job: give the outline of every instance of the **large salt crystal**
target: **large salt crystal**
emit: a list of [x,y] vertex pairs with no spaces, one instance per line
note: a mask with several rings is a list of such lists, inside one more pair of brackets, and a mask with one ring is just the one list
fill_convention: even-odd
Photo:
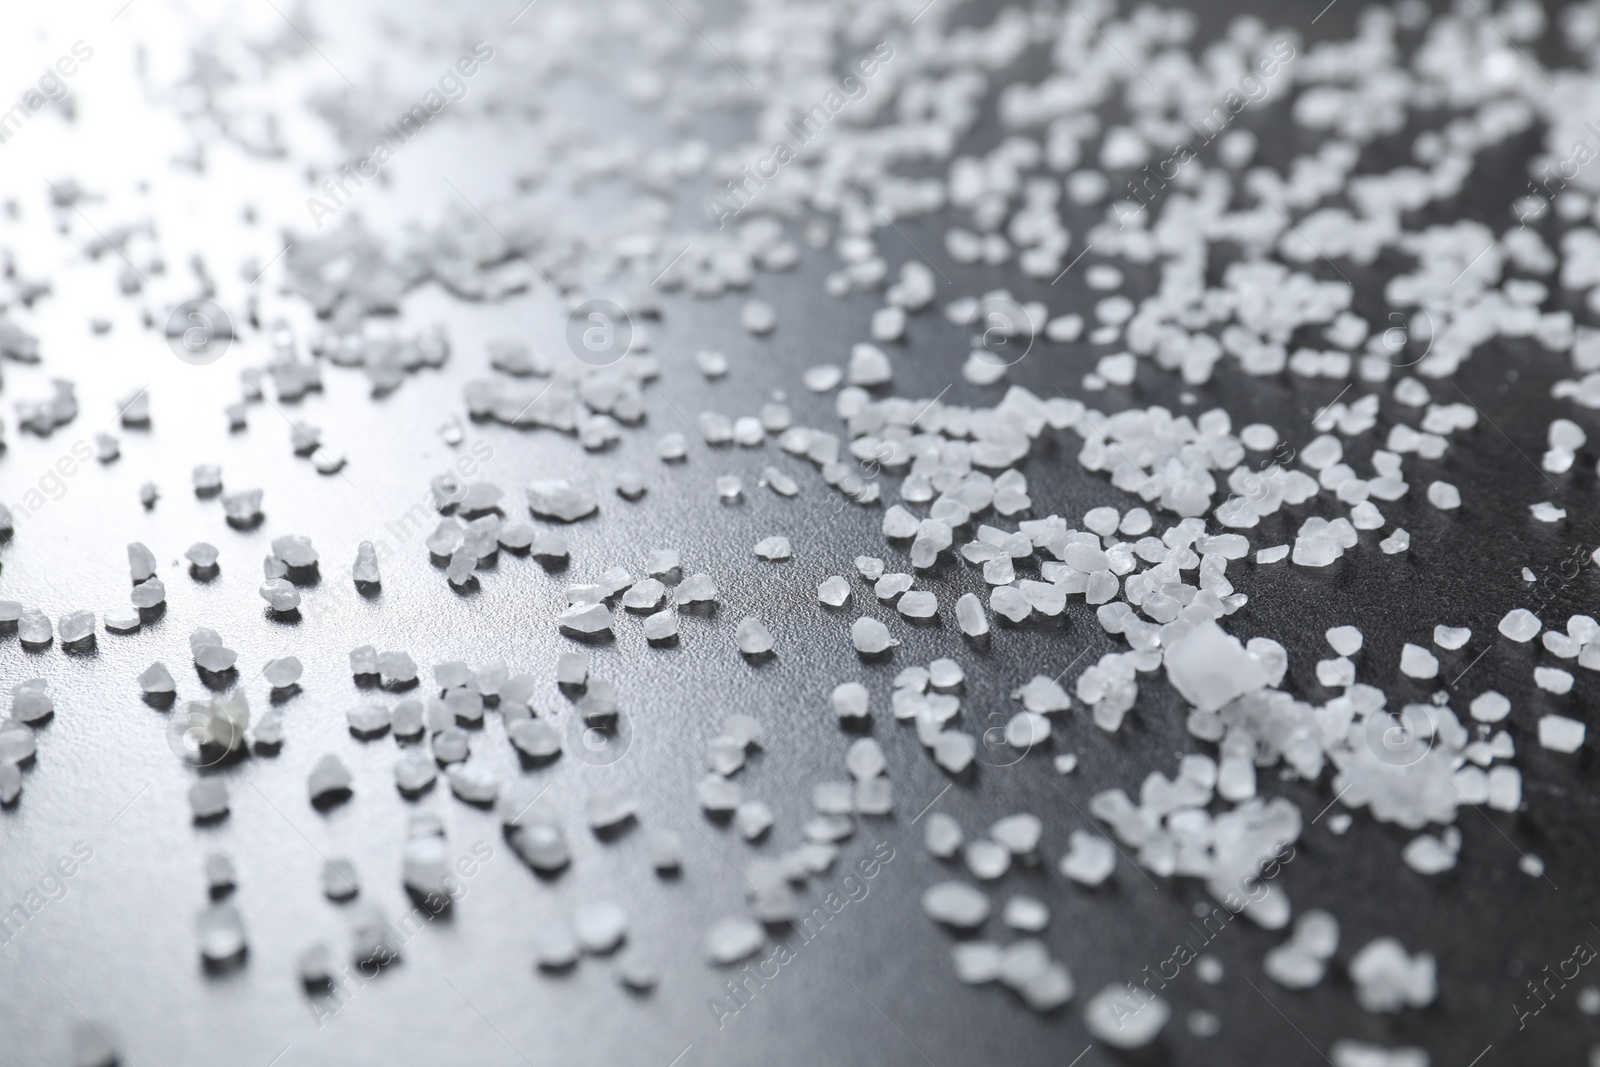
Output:
[[303,668],[297,657],[289,656],[268,661],[261,672],[273,689],[285,689],[297,683],[302,674]]
[[378,584],[380,580],[379,568],[374,545],[369,541],[362,541],[358,546],[356,557],[352,567],[352,578],[356,583],[371,584]]
[[1169,680],[1190,703],[1203,711],[1215,711],[1240,696],[1267,687],[1267,673],[1259,659],[1249,653],[1237,639],[1227,634],[1215,622],[1207,620],[1196,626],[1167,649],[1163,658]]
[[58,629],[63,644],[71,644],[91,638],[95,631],[95,615],[90,611],[74,611],[63,615],[58,621]]
[[953,774],[960,774],[972,763],[976,753],[976,740],[970,735],[954,731],[945,731],[938,734],[933,744],[934,758],[941,767]]
[[501,783],[495,772],[485,764],[469,762],[449,766],[447,773],[453,793],[460,799],[469,803],[484,805],[493,804]]
[[188,791],[188,798],[193,817],[197,822],[217,818],[228,812],[229,802],[225,782],[214,778],[207,778],[194,783]]
[[981,602],[975,594],[965,593],[956,601],[956,617],[962,633],[970,637],[981,636],[989,632],[989,624]]
[[395,766],[394,774],[397,787],[404,793],[415,793],[424,790],[436,780],[437,770],[435,761],[422,751],[411,750],[402,754]]
[[233,905],[225,901],[211,904],[200,912],[197,922],[197,930],[201,955],[208,963],[219,964],[231,960],[243,953],[246,947],[246,937],[241,917]]
[[573,915],[573,930],[583,950],[592,954],[603,954],[615,950],[626,936],[628,919],[626,911],[619,905],[608,901],[590,901],[579,905]]
[[573,604],[558,614],[557,622],[561,629],[575,634],[593,634],[608,630],[613,626],[611,611],[603,603]]
[[839,576],[831,576],[818,584],[817,591],[818,599],[822,603],[832,607],[840,607],[846,602],[851,594],[851,590],[846,580]]
[[903,595],[897,605],[898,611],[907,618],[923,619],[932,617],[937,614],[937,599],[935,593],[928,591],[910,591]]
[[308,777],[308,791],[310,799],[314,804],[335,798],[350,791],[353,781],[351,774],[337,755],[330,753],[320,758]]
[[1151,1043],[1164,1027],[1170,1017],[1171,1009],[1165,1001],[1142,987],[1131,988],[1110,983],[1085,1005],[1084,1018],[1091,1036],[1114,1048],[1123,1049],[1141,1048]]
[[1355,984],[1357,1001],[1369,1012],[1394,1012],[1405,1006],[1424,1007],[1433,1002],[1436,992],[1436,964],[1431,954],[1421,953],[1414,957],[1409,956],[1401,944],[1393,938],[1381,937],[1367,943],[1350,961],[1346,971]]
[[127,550],[131,580],[136,584],[145,581],[153,576],[156,572],[158,565],[153,553],[144,544],[137,542],[127,544]]
[[704,943],[707,954],[714,963],[725,966],[733,964],[754,954],[766,943],[766,933],[754,918],[740,915],[726,917],[713,923],[706,933]]
[[527,486],[526,493],[530,510],[537,516],[568,522],[575,522],[595,512],[598,508],[598,500],[595,494],[587,488],[574,485],[566,479],[549,479],[532,482]]
[[696,573],[683,580],[677,588],[675,598],[679,606],[716,601],[720,592],[714,581],[708,574]]
[[417,667],[411,656],[403,651],[386,651],[379,654],[376,659],[376,672],[380,677],[380,681],[385,687],[394,688],[406,686],[416,681],[418,674]]
[[11,719],[0,720],[0,766],[22,763],[35,756],[37,749],[37,743],[32,730],[22,723]]
[[283,535],[271,541],[272,555],[292,569],[309,568],[317,563],[319,556],[308,537],[298,535]]
[[1556,714],[1548,714],[1541,717],[1538,726],[1538,735],[1541,746],[1557,752],[1570,754],[1578,751],[1583,746],[1586,735],[1586,723]]
[[773,650],[774,640],[768,628],[759,620],[752,616],[746,616],[738,624],[736,630],[736,640],[740,652],[748,656],[757,656],[769,653]]
[[1439,664],[1437,658],[1427,649],[1407,641],[1403,646],[1400,664],[1400,671],[1408,677],[1426,680],[1436,678],[1439,672]]
[[866,719],[869,712],[869,695],[865,686],[857,682],[846,682],[836,686],[831,695],[831,704],[840,721]]
[[754,546],[754,554],[759,558],[770,561],[781,561],[791,558],[792,548],[789,539],[783,536],[775,535],[763,539]]
[[934,885],[925,890],[921,899],[923,910],[934,921],[962,930],[974,929],[982,925],[989,915],[990,905],[986,895],[974,887],[963,882],[945,881]]
[[278,612],[287,612],[295,610],[300,605],[300,594],[293,584],[282,578],[275,578],[263,583],[259,590],[260,594],[272,610]]
[[45,720],[53,714],[54,708],[53,702],[47,691],[47,681],[42,678],[32,678],[16,684],[12,687],[12,701],[11,716],[17,721],[31,725]]
[[1504,636],[1519,643],[1525,643],[1533,639],[1542,628],[1542,622],[1531,612],[1521,607],[1507,613],[1499,623],[1498,630]]
[[1114,870],[1117,858],[1114,846],[1103,836],[1076,829],[1071,835],[1069,852],[1060,860],[1059,869],[1064,876],[1077,883],[1089,886],[1097,886],[1104,882]]
[[870,655],[881,653],[900,643],[891,637],[887,627],[879,620],[869,617],[860,617],[852,625],[851,633],[853,646],[860,653]]
[[991,591],[989,607],[996,613],[1015,623],[1020,623],[1032,615],[1033,606],[1018,588],[1008,585],[1000,585]]

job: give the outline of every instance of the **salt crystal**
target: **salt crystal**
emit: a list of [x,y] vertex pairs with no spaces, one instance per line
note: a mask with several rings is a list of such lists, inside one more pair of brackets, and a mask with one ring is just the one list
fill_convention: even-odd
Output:
[[1540,744],[1545,748],[1558,752],[1570,754],[1578,751],[1583,746],[1586,736],[1586,726],[1583,722],[1555,714],[1547,714],[1540,718],[1538,727]]
[[355,867],[351,861],[346,859],[325,860],[321,873],[322,892],[328,897],[335,900],[347,900],[356,896],[360,890]]
[[37,749],[37,743],[32,730],[19,721],[10,719],[0,720],[0,766],[22,763],[35,756]]
[[598,509],[598,499],[590,489],[572,484],[567,479],[548,479],[531,482],[525,490],[530,510],[537,516],[567,522],[575,522],[592,514]]
[[770,632],[762,622],[752,616],[746,616],[739,623],[736,629],[736,638],[739,651],[748,656],[757,656],[770,653],[775,645]]
[[657,830],[650,835],[650,866],[657,870],[677,870],[683,863],[683,841],[671,830]]
[[715,481],[715,487],[718,497],[725,502],[735,502],[742,496],[742,481],[737,475],[721,475]]
[[558,613],[556,620],[559,627],[569,632],[579,634],[594,634],[611,629],[613,622],[609,609],[602,603],[584,604],[580,602]]
[[236,884],[236,872],[234,864],[228,856],[219,852],[210,852],[204,861],[204,873],[208,890],[212,895],[219,895]]
[[1141,1048],[1151,1043],[1170,1019],[1171,1009],[1163,999],[1144,991],[1137,996],[1125,986],[1110,984],[1094,996],[1085,1007],[1084,1018],[1091,1036],[1114,1048],[1123,1049]]
[[41,678],[34,678],[16,684],[12,688],[12,717],[20,722],[31,724],[40,722],[52,715],[54,708],[53,702],[46,690],[48,682]]
[[1204,621],[1166,649],[1164,658],[1168,679],[1190,703],[1206,711],[1214,711],[1241,695],[1264,688],[1267,683],[1267,675],[1260,661],[1244,649],[1236,637],[1226,634],[1215,622]]
[[837,576],[830,576],[817,586],[817,594],[820,602],[833,607],[842,606],[848,599],[851,593],[848,583],[844,578]]
[[1038,818],[1030,813],[1020,813],[997,820],[991,827],[990,834],[993,839],[1008,848],[1014,855],[1025,855],[1033,852],[1037,847],[1042,831],[1042,823]]
[[933,746],[935,760],[942,768],[953,774],[960,774],[972,763],[976,753],[976,740],[970,735],[949,730],[938,735]]
[[1454,485],[1440,481],[1434,481],[1427,488],[1427,498],[1430,504],[1441,510],[1451,510],[1459,508],[1461,504],[1461,497],[1459,491]]
[[260,594],[273,611],[284,612],[295,610],[300,605],[300,593],[287,579],[277,578],[265,582],[259,589]]
[[7,806],[15,803],[20,795],[22,787],[22,780],[20,772],[14,763],[0,763],[0,805]]
[[1353,626],[1339,626],[1329,629],[1326,633],[1326,637],[1331,647],[1341,656],[1347,657],[1355,655],[1362,648],[1364,639],[1360,630]]
[[1052,733],[1052,727],[1049,720],[1033,712],[1023,711],[1014,716],[1006,725],[1004,735],[1007,744],[1021,751],[1027,751],[1036,745],[1041,745],[1049,739]]
[[1400,671],[1409,677],[1420,679],[1431,679],[1437,677],[1439,670],[1438,660],[1433,654],[1424,648],[1407,641],[1403,646],[1400,664]]
[[376,661],[376,670],[383,685],[389,688],[400,688],[414,683],[417,678],[417,666],[408,653],[401,651],[385,651],[378,655]]
[[573,930],[583,950],[592,954],[603,954],[615,950],[627,935],[627,912],[620,905],[607,901],[591,901],[579,905],[575,910],[573,920]]
[[129,561],[130,577],[135,584],[145,581],[156,573],[158,564],[153,554],[144,544],[137,542],[127,544],[127,553]]
[[959,942],[952,949],[953,964],[958,980],[966,984],[981,984],[997,980],[1000,975],[1004,954],[999,946],[985,942]]
[[852,625],[852,642],[857,652],[868,655],[879,654],[900,643],[891,637],[887,628],[882,622],[870,617],[860,617]]
[[1504,636],[1519,643],[1525,643],[1533,639],[1542,628],[1542,622],[1528,610],[1518,607],[1506,614],[1499,623],[1498,630]]
[[271,543],[272,554],[290,568],[297,569],[313,567],[317,562],[319,557],[309,538],[298,535],[285,535],[274,539]]
[[754,552],[757,557],[769,561],[779,561],[791,558],[792,549],[788,538],[781,536],[771,536],[762,540],[755,545]]
[[371,541],[362,541],[358,546],[356,557],[352,567],[352,578],[356,583],[375,584],[380,583],[380,574],[374,546]]
[[1114,846],[1102,836],[1076,829],[1070,836],[1070,851],[1060,860],[1059,869],[1064,876],[1082,885],[1097,886],[1104,882],[1114,870],[1117,858]]
[[720,965],[731,965],[756,953],[766,942],[766,933],[756,920],[747,916],[729,916],[717,921],[708,929],[704,942],[706,951],[713,962]]
[[308,791],[312,803],[328,800],[349,792],[353,782],[350,772],[336,755],[329,753],[320,758],[308,777]]
[[1504,720],[1511,710],[1511,703],[1505,696],[1493,690],[1487,690],[1471,701],[1470,712],[1475,721],[1492,723]]
[[774,823],[775,819],[770,808],[764,801],[746,801],[738,806],[735,812],[734,819],[735,826],[745,839],[754,841],[766,833]]
[[841,720],[864,719],[868,716],[869,693],[863,684],[855,682],[847,682],[836,686],[831,695],[831,703],[836,714]]
[[718,587],[708,574],[698,573],[687,577],[677,588],[675,598],[678,605],[682,606],[698,603],[715,602],[719,595]]
[[210,905],[200,912],[197,924],[200,952],[204,959],[211,963],[222,963],[237,957],[246,950],[246,939],[241,917],[233,905],[226,902],[217,902]]
[[888,765],[881,747],[874,738],[859,738],[851,744],[846,756],[846,765],[853,778],[860,780],[873,778],[883,773]]
[[580,954],[580,943],[572,928],[560,920],[549,922],[535,934],[534,957],[538,967],[547,970],[562,970],[575,964]]
[[932,920],[960,929],[975,929],[987,919],[990,908],[988,898],[979,890],[963,882],[945,881],[934,885],[925,890],[921,899],[923,910]]
[[211,778],[195,782],[188,791],[188,798],[193,817],[197,822],[219,817],[228,811],[228,796],[225,783],[218,779]]
[[776,325],[776,313],[771,304],[761,300],[750,300],[743,305],[740,314],[741,323],[748,332],[757,335],[764,335],[773,331]]
[[132,605],[137,609],[152,609],[164,603],[166,598],[164,585],[159,578],[152,577],[134,586],[130,596]]
[[959,627],[964,634],[970,637],[981,636],[989,632],[989,626],[981,601],[973,593],[965,593],[956,602],[956,614]]
[[934,593],[927,591],[912,591],[904,594],[897,605],[899,612],[907,618],[930,618],[937,614],[937,599]]
[[95,615],[87,611],[74,611],[63,615],[58,621],[58,627],[61,639],[64,644],[71,644],[91,638],[95,631]]
[[617,963],[618,980],[626,987],[637,992],[645,992],[656,987],[660,980],[660,971],[651,958],[634,949],[629,949],[620,956]]
[[384,704],[360,704],[347,711],[347,721],[350,731],[359,737],[376,737],[387,731],[392,723],[389,709]]
[[413,793],[420,792],[434,782],[437,776],[436,764],[426,753],[414,750],[403,753],[393,769],[397,787],[404,793]]
[[1396,554],[1408,550],[1410,545],[1410,535],[1403,528],[1397,528],[1389,537],[1381,541],[1379,547],[1386,554]]

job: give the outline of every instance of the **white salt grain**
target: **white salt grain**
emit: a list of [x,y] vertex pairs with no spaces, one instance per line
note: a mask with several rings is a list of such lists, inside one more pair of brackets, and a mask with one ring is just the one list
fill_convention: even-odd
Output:
[[853,645],[859,653],[870,655],[881,653],[900,643],[891,637],[887,628],[883,623],[870,617],[861,617],[853,623],[851,632]]
[[1541,746],[1554,751],[1568,754],[1576,752],[1583,746],[1586,736],[1586,725],[1582,722],[1560,715],[1548,714],[1541,717],[1538,728]]
[[1542,628],[1542,622],[1527,609],[1517,608],[1507,613],[1498,624],[1498,630],[1504,636],[1518,643],[1525,643],[1533,639]]

